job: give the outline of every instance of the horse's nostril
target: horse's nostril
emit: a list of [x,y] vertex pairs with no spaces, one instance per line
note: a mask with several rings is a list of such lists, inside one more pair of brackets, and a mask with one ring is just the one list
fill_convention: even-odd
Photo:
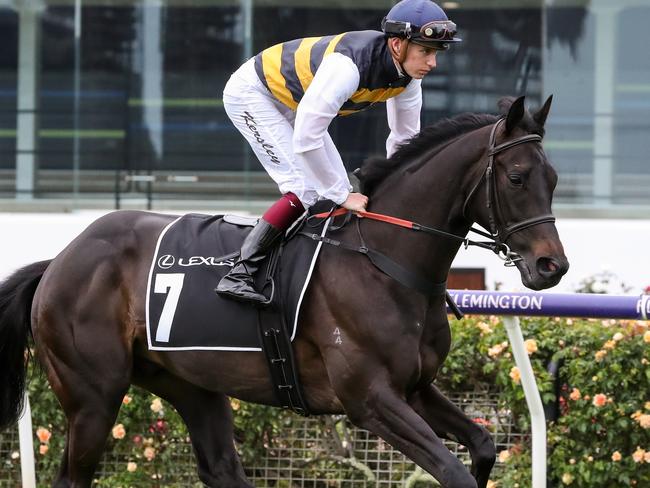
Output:
[[561,266],[555,260],[551,258],[544,257],[537,260],[537,268],[538,272],[542,275],[552,275],[558,272]]

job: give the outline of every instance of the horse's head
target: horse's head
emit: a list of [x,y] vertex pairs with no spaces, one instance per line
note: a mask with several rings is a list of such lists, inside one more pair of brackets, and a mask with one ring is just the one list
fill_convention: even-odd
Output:
[[523,284],[529,288],[537,290],[555,286],[568,269],[568,262],[558,235],[551,212],[552,197],[557,181],[557,174],[551,165],[541,145],[545,122],[550,108],[551,96],[537,113],[531,114],[525,109],[523,96],[515,100],[511,98],[501,100],[499,105],[506,116],[492,127],[490,143],[481,162],[482,177],[472,176],[477,183],[472,185],[465,204],[465,211],[468,218],[476,221],[497,236],[496,240],[504,245],[502,250],[510,249],[518,255],[515,259]]

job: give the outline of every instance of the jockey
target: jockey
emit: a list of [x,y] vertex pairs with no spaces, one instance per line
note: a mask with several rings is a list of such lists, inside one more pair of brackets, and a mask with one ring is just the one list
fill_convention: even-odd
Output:
[[392,8],[382,22],[382,31],[355,31],[336,35],[293,40],[270,47],[244,63],[229,79],[223,93],[224,108],[230,119],[250,144],[262,165],[279,187],[282,197],[266,211],[243,243],[239,259],[215,289],[218,294],[242,301],[265,302],[267,297],[255,290],[253,276],[263,259],[289,227],[311,206],[321,199],[327,199],[349,210],[364,211],[369,200],[364,194],[353,193],[343,162],[327,130],[333,118],[358,112],[378,102],[386,101],[390,133],[386,143],[387,157],[391,156],[398,146],[419,132],[422,101],[421,80],[436,64],[436,55],[461,39],[455,38],[456,26],[436,3],[429,0],[402,0]]

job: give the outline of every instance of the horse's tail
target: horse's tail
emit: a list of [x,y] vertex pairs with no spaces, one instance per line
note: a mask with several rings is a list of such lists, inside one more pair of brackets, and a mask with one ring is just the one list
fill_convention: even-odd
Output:
[[51,260],[31,264],[19,270],[0,284],[0,432],[17,421],[23,408],[23,401],[26,382],[26,371],[28,356],[26,352],[31,326],[31,311],[32,301],[38,284]]

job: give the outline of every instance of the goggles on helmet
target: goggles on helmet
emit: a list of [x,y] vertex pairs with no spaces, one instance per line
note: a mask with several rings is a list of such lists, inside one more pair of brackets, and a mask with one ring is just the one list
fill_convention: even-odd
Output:
[[457,28],[455,23],[449,20],[439,20],[430,22],[424,25],[418,30],[408,22],[395,21],[384,18],[382,22],[382,29],[384,33],[390,36],[396,36],[403,37],[416,42],[439,42],[456,41],[455,36],[457,32]]
[[444,21],[434,21],[426,24],[420,28],[419,32],[411,33],[411,37],[425,41],[448,41],[453,40],[457,32],[457,28],[455,23],[449,20]]

